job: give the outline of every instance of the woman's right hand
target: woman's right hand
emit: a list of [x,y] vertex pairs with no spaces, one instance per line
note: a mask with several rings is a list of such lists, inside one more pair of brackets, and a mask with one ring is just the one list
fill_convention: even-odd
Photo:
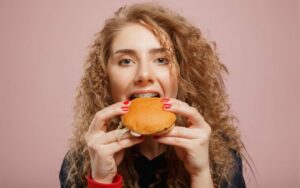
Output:
[[96,181],[103,183],[112,183],[113,179],[117,173],[117,167],[121,162],[124,156],[125,150],[123,149],[130,147],[143,141],[143,137],[136,137],[132,136],[129,132],[125,133],[122,137],[118,139],[118,135],[122,134],[123,130],[119,129],[114,130],[107,132],[108,121],[114,116],[121,115],[127,113],[130,104],[129,100],[125,102],[119,102],[109,106],[96,113],[93,119],[85,136],[85,140],[87,145],[90,157],[91,162],[92,178]]

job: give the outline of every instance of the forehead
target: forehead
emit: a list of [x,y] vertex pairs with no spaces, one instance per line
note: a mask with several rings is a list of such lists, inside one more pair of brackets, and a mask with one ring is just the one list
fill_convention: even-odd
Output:
[[128,24],[118,31],[116,35],[113,40],[111,48],[113,53],[118,50],[123,49],[133,49],[138,51],[156,48],[160,48],[161,46],[159,41],[155,35],[147,28],[139,24]]

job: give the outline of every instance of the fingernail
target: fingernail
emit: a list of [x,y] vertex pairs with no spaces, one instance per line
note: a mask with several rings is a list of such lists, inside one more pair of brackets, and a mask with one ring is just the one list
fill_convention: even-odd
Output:
[[158,139],[160,137],[158,136],[153,136],[154,139]]
[[142,139],[145,137],[142,135],[137,138]]
[[164,104],[163,108],[164,107],[166,109],[172,108],[170,107],[173,105],[169,104]]
[[123,107],[125,106],[121,107],[122,110],[125,111],[129,111],[129,107],[125,107],[127,106]]
[[130,101],[128,100],[127,100],[123,102],[123,104],[128,105]]

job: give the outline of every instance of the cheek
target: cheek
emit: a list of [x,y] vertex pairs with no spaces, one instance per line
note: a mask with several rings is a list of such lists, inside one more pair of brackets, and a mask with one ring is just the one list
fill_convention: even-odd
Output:
[[177,70],[173,65],[170,69],[170,80],[171,90],[170,88],[171,92],[171,97],[172,97],[176,98],[178,93],[178,84],[179,86],[178,79],[178,74]]
[[121,73],[117,71],[110,71],[109,74],[109,78],[110,92],[112,97],[115,102],[121,101],[126,99],[126,91],[131,80],[132,80],[132,76],[129,74],[123,74],[125,73],[119,74]]
[[171,86],[170,90],[171,94],[170,92],[171,97],[172,97],[176,98],[178,93],[178,81],[177,77],[173,76],[171,76],[170,81],[170,86]]
[[158,73],[157,76],[159,79],[164,91],[166,96],[169,97],[175,98],[177,97],[178,89],[178,81],[177,77],[176,72],[172,72],[172,74],[171,75],[171,71],[167,70],[165,71],[160,71],[156,73]]

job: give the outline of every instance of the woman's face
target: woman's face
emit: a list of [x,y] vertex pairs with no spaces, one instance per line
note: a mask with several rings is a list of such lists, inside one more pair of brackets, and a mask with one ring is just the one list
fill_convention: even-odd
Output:
[[176,98],[178,90],[178,83],[177,74],[175,66],[170,66],[171,62],[168,58],[166,51],[160,44],[160,43],[150,30],[139,24],[129,24],[122,28],[117,34],[112,42],[110,58],[108,64],[108,73],[110,85],[110,92],[115,102],[122,101],[136,97],[157,96],[161,97]]

